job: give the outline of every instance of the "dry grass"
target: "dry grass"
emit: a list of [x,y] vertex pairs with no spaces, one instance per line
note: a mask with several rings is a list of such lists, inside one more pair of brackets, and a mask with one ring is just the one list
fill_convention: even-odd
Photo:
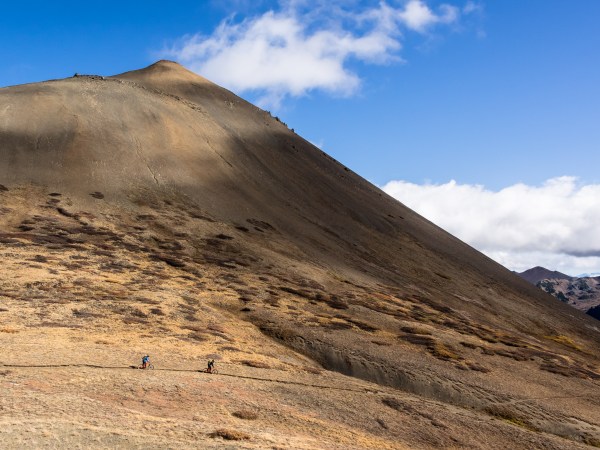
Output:
[[346,320],[354,325],[360,329],[367,332],[375,332],[379,330],[379,328],[374,325],[355,319],[349,318]]
[[407,333],[419,335],[431,335],[432,333],[427,329],[423,327],[413,325],[410,325],[406,326],[402,326],[401,330]]
[[198,342],[208,341],[208,337],[206,335],[201,332],[193,332],[189,334],[188,333],[188,338]]
[[403,340],[412,344],[425,346],[429,347],[434,345],[436,341],[433,337],[425,335],[404,334],[399,336]]
[[582,351],[583,351],[582,347],[575,343],[572,339],[567,336],[563,335],[548,335],[550,336],[545,336],[545,338],[561,344],[581,352]]
[[334,330],[338,330],[351,329],[353,326],[345,320],[336,318],[330,318],[332,319],[327,319],[323,322],[322,326],[326,328]]
[[576,364],[571,365],[567,365],[559,364],[554,361],[548,361],[540,365],[540,369],[549,372],[568,377],[572,377],[586,379],[600,379],[600,374],[594,371],[587,369]]
[[232,413],[233,416],[244,420],[255,420],[258,418],[258,414],[256,412],[249,410],[240,410]]
[[431,355],[439,359],[447,361],[453,360],[454,361],[459,361],[463,359],[459,354],[457,354],[453,348],[427,334],[416,334],[406,333],[398,336],[398,338],[415,345],[424,346]]
[[518,413],[504,405],[490,405],[484,409],[484,412],[492,416],[500,419],[506,422],[526,429],[530,431],[539,431],[536,427],[531,424],[527,419],[523,417]]
[[239,362],[246,366],[257,368],[269,369],[270,365],[266,363],[261,361],[247,360],[243,360]]
[[491,370],[488,368],[483,366],[476,362],[472,361],[465,361],[465,364],[468,369],[484,373],[489,373]]
[[428,346],[429,352],[434,356],[439,359],[446,360],[459,360],[462,358],[456,353],[452,349],[440,342],[435,342],[432,346]]
[[598,438],[593,437],[589,435],[585,434],[583,437],[583,442],[587,445],[588,445],[592,447],[600,448],[600,439]]
[[386,397],[381,400],[383,404],[397,411],[404,411],[405,407],[400,401],[395,398],[391,397]]
[[481,346],[468,342],[464,341],[460,341],[459,344],[467,348],[474,349],[478,348]]
[[5,328],[0,328],[0,333],[8,333],[12,334],[20,332],[17,329],[8,327],[3,327]]
[[246,433],[240,431],[228,429],[219,429],[211,433],[209,437],[215,438],[220,437],[226,440],[236,440],[234,441],[243,440],[249,440],[251,436]]

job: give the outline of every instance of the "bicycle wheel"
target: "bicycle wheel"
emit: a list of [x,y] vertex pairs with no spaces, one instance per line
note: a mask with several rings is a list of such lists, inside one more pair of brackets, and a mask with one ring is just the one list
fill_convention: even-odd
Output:
[[211,372],[213,374],[217,374],[219,373],[218,370],[219,369],[213,368]]
[[147,369],[154,370],[154,366],[153,364],[149,364],[147,367]]

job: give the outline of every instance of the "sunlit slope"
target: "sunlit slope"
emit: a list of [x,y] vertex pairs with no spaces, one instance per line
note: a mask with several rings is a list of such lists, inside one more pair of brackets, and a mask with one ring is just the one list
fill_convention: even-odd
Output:
[[[120,75],[114,78],[84,77],[13,87],[2,90],[1,133],[4,153],[0,169],[5,183],[34,182],[87,198],[89,192],[102,191],[108,201],[122,202],[141,189],[176,192],[187,196],[200,207],[225,220],[245,221],[249,215],[259,216],[287,234],[286,238],[300,242],[303,251],[312,252],[322,245],[337,258],[340,248],[361,270],[413,277],[416,269],[424,271],[419,276],[436,278],[435,271],[461,270],[461,276],[484,277],[483,283],[508,281],[533,296],[535,290],[518,281],[498,266],[401,205],[294,133],[267,113],[174,63],[163,61],[145,69]],[[465,283],[461,280],[454,289]]]
[[[57,324],[70,324],[70,337],[92,333],[126,336],[136,346],[132,331],[165,340],[160,351],[180,351],[181,341],[195,362],[214,352],[233,366],[248,359],[245,351],[261,356],[256,363],[272,368],[281,360],[281,369],[298,370],[299,365],[323,368],[458,407],[473,407],[485,417],[511,417],[533,430],[580,440],[597,432],[600,333],[596,321],[559,302],[413,212],[296,134],[275,117],[173,62],[161,61],[147,68],[111,77],[84,76],[0,89],[0,241],[3,263],[0,300],[10,305],[0,318],[18,332],[12,345],[22,350],[27,339],[59,343]],[[89,343],[106,340],[108,348],[118,343],[97,337]],[[214,344],[225,336],[236,342]],[[63,359],[80,357],[62,352]]]

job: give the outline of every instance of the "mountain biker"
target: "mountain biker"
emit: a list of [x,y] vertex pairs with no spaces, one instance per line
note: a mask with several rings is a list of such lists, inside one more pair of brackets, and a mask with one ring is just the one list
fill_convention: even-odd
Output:
[[212,359],[208,361],[207,373],[212,373],[212,371],[214,367],[214,359]]
[[142,363],[141,367],[142,369],[146,369],[149,364],[149,355],[145,355],[142,359]]

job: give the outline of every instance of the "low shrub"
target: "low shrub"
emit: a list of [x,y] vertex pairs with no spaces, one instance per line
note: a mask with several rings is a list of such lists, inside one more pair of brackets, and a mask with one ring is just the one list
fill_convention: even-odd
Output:
[[500,419],[517,426],[527,429],[531,431],[539,431],[529,421],[513,410],[503,405],[491,405],[483,409],[486,413],[492,416]]
[[247,360],[242,360],[241,363],[242,364],[246,366],[257,368],[269,369],[270,365],[266,363],[261,361]]
[[419,335],[431,335],[432,333],[428,330],[427,329],[422,327],[409,325],[410,326],[402,326],[401,330],[407,333]]
[[402,411],[405,409],[403,405],[400,401],[395,398],[391,397],[385,397],[381,400],[384,405],[385,405],[397,411]]
[[258,418],[258,414],[256,412],[248,410],[240,410],[232,413],[233,416],[241,419],[248,420],[255,420]]
[[210,434],[210,437],[215,438],[220,437],[226,440],[246,440],[250,439],[250,435],[246,433],[240,431],[228,429],[219,429]]

